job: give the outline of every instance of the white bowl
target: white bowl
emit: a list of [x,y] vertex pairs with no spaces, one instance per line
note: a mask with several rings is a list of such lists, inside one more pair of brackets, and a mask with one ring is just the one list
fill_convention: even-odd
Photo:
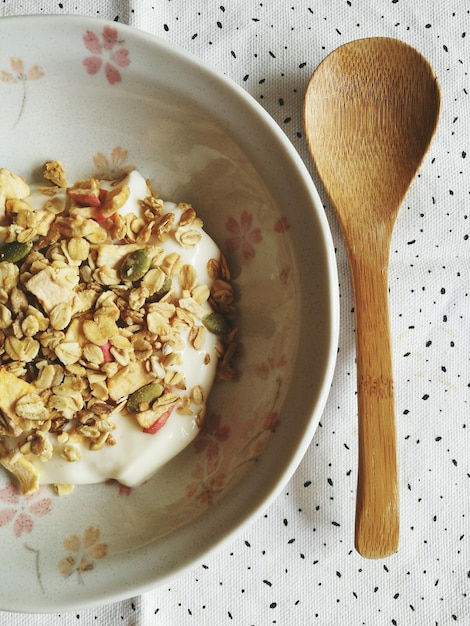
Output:
[[118,171],[134,164],[166,199],[191,202],[204,220],[206,229],[227,254],[238,296],[241,355],[236,365],[240,375],[236,382],[218,383],[211,394],[206,427],[197,440],[143,486],[130,490],[107,484],[77,487],[71,496],[59,498],[46,486],[30,497],[21,497],[6,472],[0,472],[0,609],[19,611],[55,611],[90,606],[134,595],[163,582],[197,563],[263,512],[292,475],[312,439],[328,395],[336,357],[339,320],[337,282],[334,249],[322,205],[306,169],[293,147],[267,113],[238,86],[172,45],[125,26],[82,17],[32,16],[0,19],[1,165],[35,182],[45,160],[60,159],[66,167],[69,180]]

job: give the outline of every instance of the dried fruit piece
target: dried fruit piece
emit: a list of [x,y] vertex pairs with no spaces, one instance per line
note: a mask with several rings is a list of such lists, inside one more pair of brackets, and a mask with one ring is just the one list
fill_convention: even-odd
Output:
[[68,495],[72,493],[74,489],[74,485],[68,483],[64,484],[60,484],[56,483],[53,487],[58,496],[64,496]]
[[101,205],[97,217],[99,221],[103,221],[113,215],[118,209],[122,208],[128,199],[130,194],[130,190],[127,184],[119,186],[110,191],[100,189],[100,195]]
[[150,426],[143,428],[143,432],[147,434],[154,434],[160,430],[166,423],[172,412],[174,407],[175,406],[171,405],[161,414],[158,417],[154,423]]
[[146,370],[145,364],[140,361],[131,361],[128,365],[124,366],[108,379],[108,387],[109,397],[114,401],[118,401],[127,396],[146,384],[154,380],[154,376]]
[[29,187],[23,177],[16,174],[5,168],[0,168],[0,195],[7,199],[10,198],[24,198],[28,196],[30,192]]
[[86,181],[79,181],[75,183],[73,187],[67,188],[66,192],[72,202],[81,207],[99,207],[101,206],[99,181],[95,179],[91,179]]
[[62,188],[66,187],[67,183],[65,172],[64,168],[60,161],[54,160],[45,163],[43,171],[43,175],[44,179],[48,180],[58,187]]
[[19,482],[21,490],[24,495],[28,495],[34,493],[39,487],[39,472],[33,464],[25,458],[25,457],[19,450],[7,452],[5,455],[0,455],[0,463],[3,467],[16,476]]
[[34,394],[36,390],[31,384],[16,376],[2,367],[0,370],[0,388],[2,392],[0,396],[0,409],[6,419],[9,426],[16,436],[18,433],[18,417],[16,413],[15,406],[20,399],[28,394]]

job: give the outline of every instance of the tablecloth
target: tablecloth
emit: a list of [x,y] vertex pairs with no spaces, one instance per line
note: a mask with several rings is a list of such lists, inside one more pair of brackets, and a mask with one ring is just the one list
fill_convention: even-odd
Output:
[[[336,247],[340,287],[341,325],[337,366],[329,399],[316,435],[295,474],[261,518],[191,570],[165,585],[119,603],[69,613],[33,615],[0,613],[0,623],[12,626],[65,626],[83,624],[139,626],[236,625],[250,626],[285,625],[429,625],[470,624],[470,465],[469,461],[470,427],[470,240],[470,4],[465,0],[203,0],[82,1],[78,0],[1,0],[0,16],[36,13],[82,14],[125,23],[177,44],[230,77],[261,103],[284,131],[308,166],[322,196]],[[394,355],[401,500],[401,538],[398,553],[383,560],[364,560],[353,548],[357,452],[356,398],[353,303],[346,252],[336,219],[308,158],[302,122],[302,100],[309,76],[328,53],[346,41],[370,36],[394,36],[416,47],[431,61],[442,88],[442,112],[437,134],[425,162],[401,209],[392,241],[389,278],[391,318]]]

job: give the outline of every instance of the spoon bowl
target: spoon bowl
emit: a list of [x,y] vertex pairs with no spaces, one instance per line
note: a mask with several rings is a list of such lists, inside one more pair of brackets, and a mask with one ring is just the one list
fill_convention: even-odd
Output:
[[435,74],[426,59],[411,46],[392,38],[369,38],[350,42],[338,48],[323,60],[310,79],[304,100],[304,122],[308,147],[320,178],[335,210],[343,235],[349,259],[355,302],[359,451],[355,538],[355,546],[360,554],[369,558],[382,558],[398,550],[399,526],[399,499],[392,355],[388,306],[388,262],[393,229],[400,207],[428,149],[436,129],[440,106],[440,91]]

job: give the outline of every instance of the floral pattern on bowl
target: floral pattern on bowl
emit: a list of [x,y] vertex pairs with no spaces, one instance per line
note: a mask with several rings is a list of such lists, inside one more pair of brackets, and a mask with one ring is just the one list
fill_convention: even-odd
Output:
[[92,53],[91,56],[86,56],[83,60],[83,64],[90,75],[97,74],[103,66],[105,76],[109,84],[113,85],[122,80],[121,72],[118,68],[126,68],[130,65],[129,50],[123,46],[124,40],[118,38],[118,33],[117,29],[110,26],[104,26],[100,34],[96,34],[93,30],[86,30],[83,36],[83,42],[88,51]]
[[27,89],[28,83],[39,79],[44,76],[44,72],[38,65],[34,65],[26,70],[22,58],[11,57],[9,61],[10,65],[10,70],[0,70],[0,79],[2,82],[16,85],[21,85],[21,97],[18,115],[15,121],[14,126],[18,124],[21,119],[26,103],[28,90]]

